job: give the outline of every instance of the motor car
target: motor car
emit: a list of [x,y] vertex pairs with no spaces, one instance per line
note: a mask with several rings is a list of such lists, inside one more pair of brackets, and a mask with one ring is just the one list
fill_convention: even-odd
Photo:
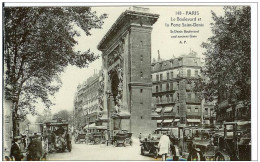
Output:
[[70,131],[69,130],[69,125],[67,121],[59,119],[55,120],[50,121],[52,122],[48,122],[41,124],[41,131],[43,136],[44,142],[47,146],[48,153],[53,151],[58,152],[63,152],[67,150],[70,152],[71,152],[72,148],[72,135]]

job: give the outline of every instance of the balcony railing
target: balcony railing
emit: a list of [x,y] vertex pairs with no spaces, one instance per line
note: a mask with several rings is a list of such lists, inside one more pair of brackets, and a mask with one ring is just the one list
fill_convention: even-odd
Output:
[[172,100],[168,101],[164,99],[160,102],[155,103],[158,105],[163,104],[173,104],[179,102],[176,100]]
[[200,116],[202,114],[199,112],[187,112],[187,115],[190,116]]
[[186,101],[188,103],[201,103],[201,100],[197,99],[191,99],[187,98]]
[[160,93],[169,92],[178,91],[178,87],[173,87],[172,89],[168,88],[170,89],[164,89],[156,91],[156,89],[155,89],[151,92],[156,93]]

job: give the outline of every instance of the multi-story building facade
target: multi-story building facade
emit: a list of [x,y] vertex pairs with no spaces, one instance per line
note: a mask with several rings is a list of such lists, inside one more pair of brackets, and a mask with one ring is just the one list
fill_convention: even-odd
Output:
[[203,113],[201,103],[200,94],[193,91],[194,82],[193,81],[201,77],[200,70],[202,65],[200,59],[193,52],[188,55],[182,56],[181,57],[163,61],[159,57],[157,62],[154,61],[152,64],[152,81],[153,85],[152,92],[153,102],[152,106],[154,111],[153,114],[153,119],[157,121],[157,128],[165,128],[177,126],[180,124],[184,124],[192,126],[202,125]]
[[249,104],[246,105],[244,102],[237,99],[236,95],[234,91],[239,91],[234,89],[233,92],[221,87],[221,85],[219,91],[217,106],[216,111],[216,119],[219,125],[225,122],[244,121],[251,121],[251,105]]
[[204,102],[204,99],[202,102],[202,109],[203,113],[202,124],[204,127],[214,127],[216,123],[216,117],[215,104],[216,106],[215,102]]
[[77,87],[77,92],[74,101],[74,106],[75,126],[79,129],[86,127],[84,128],[89,128],[96,127],[97,120],[101,117],[103,112],[103,108],[101,104],[100,103],[100,96],[102,96],[102,94],[100,94],[100,79],[102,76],[102,72],[100,71],[99,73],[95,74],[89,78],[82,84]]

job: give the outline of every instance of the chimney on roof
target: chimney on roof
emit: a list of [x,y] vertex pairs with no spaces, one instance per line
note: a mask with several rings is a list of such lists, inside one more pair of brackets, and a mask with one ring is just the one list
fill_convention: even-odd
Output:
[[158,49],[158,62],[162,61],[161,60],[160,55],[160,51]]

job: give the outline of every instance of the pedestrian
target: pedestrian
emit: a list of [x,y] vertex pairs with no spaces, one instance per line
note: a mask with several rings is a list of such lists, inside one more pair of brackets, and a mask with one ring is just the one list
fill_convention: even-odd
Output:
[[42,143],[38,135],[33,135],[35,136],[31,137],[32,139],[28,147],[28,159],[26,160],[31,161],[40,161],[43,154]]
[[163,134],[160,139],[158,146],[159,146],[159,154],[162,155],[162,160],[165,161],[166,161],[166,156],[170,151],[170,140],[168,136],[167,137],[166,132],[163,132]]
[[108,135],[109,131],[107,130],[106,129],[105,136],[106,144],[108,147],[109,134]]
[[151,134],[148,135],[148,140],[151,141]]
[[23,156],[21,152],[20,144],[21,142],[21,138],[20,136],[16,136],[14,139],[13,143],[11,147],[11,151],[10,155],[11,159],[13,157],[15,158],[12,160],[18,161],[22,161],[20,160],[24,157]]
[[142,137],[142,133],[140,133],[139,136],[139,141],[141,142]]

